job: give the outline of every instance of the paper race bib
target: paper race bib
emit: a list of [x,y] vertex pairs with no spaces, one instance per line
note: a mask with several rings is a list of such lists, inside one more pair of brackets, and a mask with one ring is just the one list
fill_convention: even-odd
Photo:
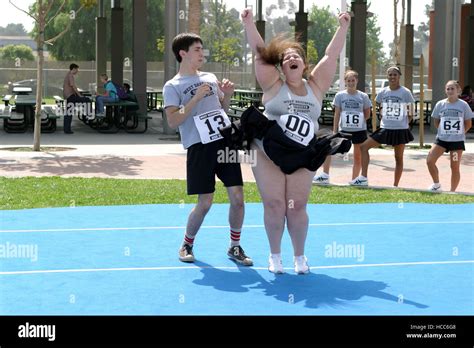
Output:
[[440,134],[445,135],[462,135],[464,132],[464,128],[463,123],[464,121],[462,117],[448,116],[446,117],[444,116],[440,118],[440,123],[439,127],[440,131]]
[[341,114],[341,127],[344,128],[352,128],[363,129],[364,124],[365,120],[364,115],[362,112],[354,111],[342,111]]
[[194,117],[194,122],[196,126],[200,136],[201,142],[204,144],[216,141],[223,138],[218,130],[231,124],[230,120],[226,114],[223,109],[217,109],[212,111],[201,114]]
[[307,146],[314,136],[314,126],[313,122],[311,118],[305,114],[299,113],[292,113],[290,114],[285,114],[280,117],[277,122],[282,129],[284,133],[287,137],[300,144]]
[[389,121],[402,121],[405,116],[406,112],[405,108],[405,104],[401,103],[383,103],[382,114],[383,119]]

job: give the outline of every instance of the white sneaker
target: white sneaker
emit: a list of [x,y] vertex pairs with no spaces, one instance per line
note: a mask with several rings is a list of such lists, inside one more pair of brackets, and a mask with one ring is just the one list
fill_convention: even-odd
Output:
[[362,176],[359,176],[353,180],[349,182],[350,185],[355,186],[368,186],[368,179],[366,177]]
[[438,192],[442,191],[441,189],[441,185],[438,183],[434,183],[427,189],[430,191],[434,192]]
[[326,173],[322,173],[319,175],[314,177],[313,179],[313,183],[320,185],[328,185],[330,182],[329,178],[331,178]]
[[282,261],[280,254],[273,254],[275,255],[270,255],[269,260],[269,266],[268,270],[273,273],[278,274],[283,274],[284,272]]
[[309,273],[310,269],[307,263],[307,259],[306,256],[302,255],[300,256],[296,256],[294,257],[295,271],[298,274],[305,274]]

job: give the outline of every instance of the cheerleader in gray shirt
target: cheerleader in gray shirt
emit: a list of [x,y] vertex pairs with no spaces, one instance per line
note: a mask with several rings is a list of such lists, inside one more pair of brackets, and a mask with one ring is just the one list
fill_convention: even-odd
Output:
[[412,120],[413,116],[413,107],[414,99],[410,91],[406,88],[400,85],[401,70],[396,66],[388,68],[387,73],[389,82],[389,86],[382,89],[376,97],[376,102],[380,105],[380,109],[382,117],[379,129],[374,132],[361,146],[362,170],[361,175],[350,182],[351,185],[358,186],[368,186],[368,166],[370,161],[369,150],[374,147],[378,147],[382,144],[390,145],[394,147],[395,163],[395,169],[393,186],[398,187],[403,170],[403,159],[405,144],[414,140],[413,136],[409,129],[409,124]]
[[[334,99],[335,112],[333,126],[333,132],[336,133],[340,130],[346,133],[350,133],[352,136],[351,140],[354,146],[353,157],[353,161],[352,180],[359,176],[361,169],[361,155],[360,146],[367,138],[367,121],[370,117],[371,102],[367,94],[357,90],[358,74],[355,70],[349,70],[345,72],[344,79],[346,86],[346,90],[338,92]],[[331,161],[331,156],[328,156],[324,164],[322,173],[314,178],[313,182],[320,185],[324,185],[329,184],[329,173]]]
[[447,98],[437,102],[431,116],[437,129],[437,136],[435,141],[427,158],[427,164],[433,183],[428,189],[431,191],[441,191],[441,186],[439,180],[439,174],[436,162],[445,152],[450,154],[451,176],[451,191],[454,193],[460,181],[460,166],[462,153],[465,148],[465,135],[471,127],[472,123],[473,113],[467,103],[458,97],[461,90],[460,86],[457,81],[452,80],[447,82],[445,89]]

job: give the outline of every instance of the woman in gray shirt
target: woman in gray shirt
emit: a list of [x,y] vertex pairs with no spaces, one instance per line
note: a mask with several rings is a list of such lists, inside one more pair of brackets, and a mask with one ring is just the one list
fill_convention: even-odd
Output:
[[[255,67],[256,77],[263,91],[262,101],[265,106],[265,114],[269,120],[275,120],[288,138],[297,139],[303,149],[312,139],[317,130],[323,97],[329,88],[335,74],[337,58],[342,49],[350,23],[350,17],[348,13],[339,14],[339,26],[327,48],[324,56],[315,68],[309,72],[307,80],[303,78],[309,67],[305,59],[304,49],[296,42],[277,37],[266,45],[256,28],[251,9],[245,9],[241,16],[250,46],[255,54]],[[257,163],[252,169],[262,198],[264,209],[264,222],[270,246],[269,271],[276,274],[284,272],[281,256],[281,241],[286,224],[293,244],[294,269],[297,274],[306,274],[310,270],[304,252],[309,220],[306,208],[311,190],[314,172],[302,167],[291,174],[285,174],[267,156],[258,141],[251,146],[256,153]]]
[[382,89],[376,96],[376,101],[380,106],[380,110],[382,117],[379,128],[361,145],[362,169],[362,174],[350,182],[351,185],[358,186],[368,186],[368,166],[370,161],[369,150],[382,144],[393,146],[395,158],[395,163],[394,181],[393,186],[398,187],[403,171],[403,160],[405,145],[415,139],[409,129],[409,124],[413,117],[413,107],[414,99],[409,89],[400,85],[400,80],[401,72],[398,67],[394,66],[387,69],[387,75],[389,82],[389,86]]
[[436,163],[443,153],[449,152],[450,156],[451,174],[451,192],[455,191],[460,181],[460,166],[462,153],[465,149],[465,135],[471,127],[472,123],[473,113],[467,103],[458,97],[461,90],[460,86],[457,81],[452,80],[447,82],[445,89],[447,98],[437,102],[431,116],[437,129],[437,134],[436,139],[427,158],[427,164],[433,183],[428,189],[431,191],[441,191],[441,186],[439,180],[439,172]]

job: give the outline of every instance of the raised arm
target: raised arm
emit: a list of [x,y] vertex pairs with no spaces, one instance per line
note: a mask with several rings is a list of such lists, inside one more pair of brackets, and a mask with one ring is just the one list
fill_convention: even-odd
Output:
[[264,48],[265,44],[253,21],[253,15],[252,10],[247,8],[242,12],[241,16],[245,31],[246,31],[247,39],[250,46],[255,55],[255,71],[257,80],[264,93],[265,92],[272,88],[276,82],[280,81],[280,74],[274,65],[265,63],[261,58],[258,48]]
[[344,45],[347,33],[350,23],[350,15],[347,13],[343,13],[339,15],[339,26],[331,41],[327,47],[325,53],[325,55],[311,72],[309,80],[311,86],[318,100],[322,100],[324,98],[325,94],[330,87],[336,71],[338,57]]

